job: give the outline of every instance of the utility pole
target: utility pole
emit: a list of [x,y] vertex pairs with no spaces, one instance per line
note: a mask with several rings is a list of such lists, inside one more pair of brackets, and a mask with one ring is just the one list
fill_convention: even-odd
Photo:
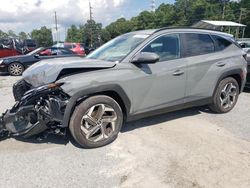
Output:
[[93,11],[92,13],[93,6],[92,8],[90,0],[89,1],[89,10],[90,16],[90,20],[93,20]]
[[92,26],[93,16],[93,11],[92,13],[93,6],[92,8],[90,0],[89,1],[89,6],[90,20],[90,46],[93,47],[93,30]]
[[55,12],[55,26],[56,34],[56,38],[57,44],[59,41],[58,32],[58,28],[57,15],[56,10]]
[[185,21],[187,24],[187,14],[188,4],[187,0],[185,0],[184,4],[185,3],[184,7],[185,5],[184,12]]
[[[240,11],[239,21],[238,19],[239,23],[241,23],[243,15],[244,17],[247,12],[247,9],[245,8],[241,8]],[[239,38],[239,26],[236,31],[236,38]],[[243,37],[244,35],[244,30],[246,29],[243,29]]]
[[223,2],[222,15],[222,20],[224,20],[225,16],[226,3],[225,0]]
[[247,9],[245,8],[241,8],[240,11],[239,23],[241,23],[242,19],[242,15],[243,16],[247,13]]
[[151,6],[151,11],[154,12],[155,12],[156,8],[155,0],[151,0],[151,4],[150,8]]

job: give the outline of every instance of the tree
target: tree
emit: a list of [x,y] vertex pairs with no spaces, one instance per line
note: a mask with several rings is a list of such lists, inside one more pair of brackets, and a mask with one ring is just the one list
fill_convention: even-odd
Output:
[[[83,25],[81,25],[78,27],[74,25],[71,26],[68,30],[67,34],[66,41],[71,42],[78,42],[83,43],[87,46],[91,46],[96,47],[103,43],[102,40],[102,39],[107,40],[111,39],[110,38],[108,33],[102,30],[102,25],[99,23],[97,23],[93,20],[87,20],[87,22]],[[103,34],[106,36],[102,37],[102,35]]]
[[17,38],[17,36],[14,32],[13,30],[9,30],[7,33],[8,36],[12,38]]
[[129,21],[124,18],[119,18],[121,19],[118,19],[114,22],[110,24],[106,27],[106,31],[109,32],[111,38],[113,38],[124,33],[126,33],[132,31],[133,27],[130,22],[131,21]]
[[83,39],[79,39],[79,29],[74,25],[70,25],[72,26],[68,29],[67,34],[66,41],[71,42],[81,42],[82,40]]
[[41,28],[36,30],[36,29],[31,32],[31,38],[35,40],[36,40],[36,41],[39,47],[40,46],[47,47],[52,45],[53,43],[52,33],[51,30],[44,26],[42,27]]
[[1,30],[0,31],[0,38],[4,38],[8,37],[8,34],[4,32]]
[[21,40],[24,40],[28,38],[28,35],[24,32],[23,31],[19,33],[18,36]]

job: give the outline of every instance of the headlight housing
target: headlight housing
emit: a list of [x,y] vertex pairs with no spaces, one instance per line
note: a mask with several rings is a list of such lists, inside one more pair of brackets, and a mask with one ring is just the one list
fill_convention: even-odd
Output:
[[2,58],[0,61],[0,64],[2,64],[4,60]]

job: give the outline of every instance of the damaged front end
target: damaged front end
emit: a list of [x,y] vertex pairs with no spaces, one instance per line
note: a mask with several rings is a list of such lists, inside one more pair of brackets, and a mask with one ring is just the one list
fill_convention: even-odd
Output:
[[64,113],[69,97],[69,96],[62,91],[60,87],[63,83],[54,83],[45,85],[40,87],[34,88],[22,79],[13,86],[13,93],[15,98],[17,102],[11,109],[6,111],[0,118],[0,139],[7,136],[17,136],[28,137],[42,133],[46,131],[49,132],[53,132],[58,134],[62,134],[65,128],[61,127]]

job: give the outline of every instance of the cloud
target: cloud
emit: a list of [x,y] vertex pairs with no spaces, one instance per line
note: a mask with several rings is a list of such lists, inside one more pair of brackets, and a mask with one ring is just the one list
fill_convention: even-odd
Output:
[[[54,13],[56,10],[58,17],[58,22],[60,25],[62,32],[67,27],[73,24],[79,25],[84,23],[89,17],[89,0],[6,0],[1,2],[0,11],[0,29],[4,31],[11,29],[16,32],[20,32],[22,30],[30,32],[32,30],[40,27],[45,25],[50,28],[54,28]],[[125,2],[125,0],[90,0],[93,8],[93,16],[96,21],[104,24],[105,25],[112,21],[116,19],[117,15],[121,15],[121,9]]]

